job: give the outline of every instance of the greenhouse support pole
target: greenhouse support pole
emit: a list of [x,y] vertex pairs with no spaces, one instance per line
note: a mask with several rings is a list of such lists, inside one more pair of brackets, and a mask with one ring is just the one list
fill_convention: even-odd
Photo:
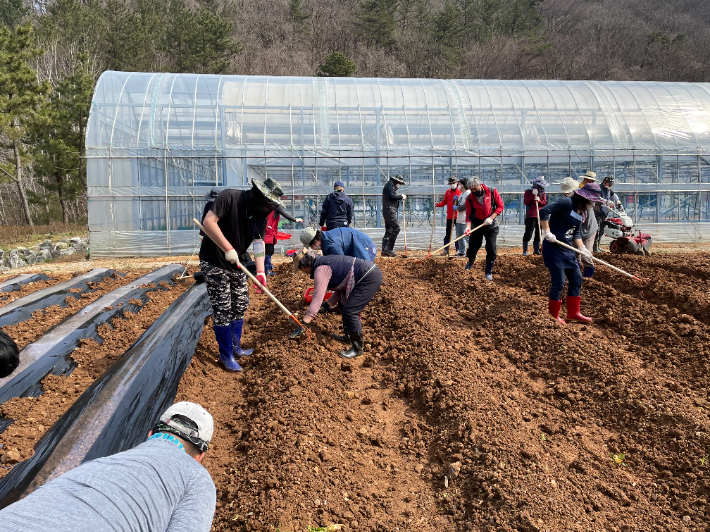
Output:
[[436,225],[436,201],[435,182],[435,178],[434,157],[432,153],[432,189],[433,197],[432,195],[433,200],[432,207],[433,217],[433,221],[429,247],[429,252],[431,252]]
[[366,174],[364,156],[364,147],[363,145],[362,156],[362,197],[363,219],[363,228],[366,228],[367,221],[366,214],[366,205],[365,188]]
[[[294,196],[295,192],[295,184],[294,165],[293,154],[294,148],[292,143],[291,148],[291,184],[292,188],[291,195],[291,216],[295,218],[295,200]],[[296,227],[294,222],[294,228]]]

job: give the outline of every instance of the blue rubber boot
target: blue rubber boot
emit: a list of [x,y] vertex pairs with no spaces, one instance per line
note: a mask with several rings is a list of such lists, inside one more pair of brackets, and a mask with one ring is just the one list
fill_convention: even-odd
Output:
[[242,371],[242,368],[234,357],[232,343],[232,331],[231,326],[227,325],[228,326],[213,326],[217,342],[219,346],[219,361],[227,370],[235,372]]
[[274,276],[276,275],[273,271],[273,265],[271,261],[271,255],[265,255],[265,268],[266,274],[270,276]]
[[491,281],[493,280],[493,275],[492,275],[494,263],[494,261],[486,261],[485,278],[486,280]]
[[241,320],[236,320],[231,322],[232,343],[233,347],[233,352],[235,356],[242,357],[251,355],[253,353],[253,349],[243,350],[240,346],[241,339],[243,326],[243,319]]

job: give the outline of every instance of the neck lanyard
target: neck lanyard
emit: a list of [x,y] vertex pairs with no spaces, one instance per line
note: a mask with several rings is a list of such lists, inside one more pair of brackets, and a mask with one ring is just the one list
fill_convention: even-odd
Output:
[[148,441],[155,439],[161,440],[165,440],[173,444],[178,446],[181,450],[185,451],[184,447],[180,441],[172,435],[168,433],[161,432],[154,434],[148,438]]

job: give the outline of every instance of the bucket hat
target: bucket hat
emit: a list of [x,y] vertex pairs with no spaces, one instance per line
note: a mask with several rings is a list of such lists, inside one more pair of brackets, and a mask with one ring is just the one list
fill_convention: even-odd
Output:
[[448,183],[449,185],[457,183],[457,179],[453,176],[448,178]]
[[581,175],[580,174],[580,178],[584,180],[585,179],[589,181],[596,182],[598,181],[596,172],[590,171],[586,171],[586,173]]
[[534,187],[539,187],[544,188],[548,186],[549,186],[549,184],[546,180],[544,176],[541,176],[537,177],[533,180],[532,185]]
[[587,183],[582,187],[575,190],[575,194],[579,195],[584,198],[592,202],[598,202],[602,201],[600,194],[600,186],[596,183]]
[[578,188],[579,184],[576,180],[571,177],[565,177],[559,184],[561,188],[562,193],[568,193],[573,192]]
[[204,199],[207,200],[212,200],[216,199],[219,194],[223,189],[220,187],[212,187],[209,192],[208,192],[204,195]]
[[309,247],[311,243],[316,236],[317,232],[314,228],[310,227],[306,227],[300,234],[300,240],[305,247]]
[[303,260],[305,256],[306,258],[305,262],[309,265],[312,265],[315,260],[319,257],[319,255],[305,246],[299,253],[294,254],[293,261],[293,269],[294,273],[298,273],[302,258]]
[[402,176],[401,175],[398,175],[390,177],[390,179],[401,184],[404,184],[404,180]]
[[262,182],[252,178],[252,184],[270,201],[282,205],[281,196],[283,196],[283,191],[279,183],[275,180],[271,178],[268,178]]

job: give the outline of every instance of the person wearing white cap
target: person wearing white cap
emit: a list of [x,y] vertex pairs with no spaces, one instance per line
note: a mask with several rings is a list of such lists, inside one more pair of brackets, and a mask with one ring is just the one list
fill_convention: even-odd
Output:
[[41,486],[26,497],[0,510],[0,521],[3,532],[51,531],[56,532],[94,532],[98,530],[129,531],[210,532],[216,505],[216,488],[210,475],[201,464],[213,435],[214,426],[212,416],[197,403],[181,402],[173,405],[163,413],[146,441],[127,451],[86,462]]

